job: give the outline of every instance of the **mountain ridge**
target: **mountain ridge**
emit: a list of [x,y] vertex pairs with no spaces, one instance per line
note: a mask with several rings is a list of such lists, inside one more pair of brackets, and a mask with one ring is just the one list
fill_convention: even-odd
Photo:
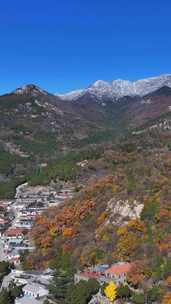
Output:
[[54,94],[64,100],[75,101],[82,97],[86,94],[89,93],[100,101],[104,98],[112,99],[114,101],[122,97],[127,96],[143,96],[152,92],[162,87],[162,86],[166,86],[171,87],[171,74],[164,74],[159,76],[142,79],[134,81],[125,80],[119,79],[109,82],[101,80],[96,81],[85,89],[81,89],[69,92],[65,94]]
[[[157,76],[146,78],[134,81],[126,80],[122,79],[118,79],[110,81],[110,82],[102,80],[97,80],[86,88],[85,89],[81,89],[70,91],[66,93],[51,93],[41,88],[37,85],[33,84],[27,84],[17,88],[7,95],[11,94],[20,95],[29,95],[34,97],[39,96],[46,96],[50,95],[57,98],[62,101],[78,101],[83,97],[88,95],[100,102],[101,102],[105,99],[116,101],[123,97],[128,96],[134,97],[138,96],[142,97],[151,93],[165,86],[170,87],[171,89],[171,74],[165,74]],[[4,94],[0,96],[6,95]]]
[[[6,95],[0,96],[0,152],[5,159],[5,163],[0,164],[0,195],[3,199],[4,193],[7,193],[7,197],[12,197],[11,190],[11,181],[25,181],[35,169],[39,171],[41,164],[53,162],[70,151],[78,151],[91,146],[114,141],[118,141],[123,137],[133,132],[137,134],[143,130],[148,131],[152,127],[158,130],[170,128],[171,122],[171,103],[170,88],[166,86],[143,96],[124,96],[117,99],[114,99],[104,93],[101,99],[94,95],[91,90],[81,96],[76,100],[66,101],[36,86],[31,84],[23,87],[18,90]],[[96,89],[105,85],[103,81],[99,81],[94,84]],[[6,190],[8,184],[10,191]]]

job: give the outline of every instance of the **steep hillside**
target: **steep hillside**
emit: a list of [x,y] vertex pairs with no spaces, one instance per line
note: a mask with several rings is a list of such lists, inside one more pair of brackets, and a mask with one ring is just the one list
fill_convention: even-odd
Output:
[[[131,219],[138,220],[146,203],[150,205],[152,201],[157,204],[157,208],[170,208],[168,204],[170,196],[169,185],[170,187],[170,168],[171,152],[165,144],[162,145],[160,141],[155,144],[151,142],[149,136],[149,143],[144,147],[140,139],[137,138],[118,146],[108,146],[94,159],[89,160],[84,171],[92,170],[92,176],[87,180],[85,188],[82,189],[72,201],[66,203],[62,208],[58,208],[51,210],[43,216],[38,218],[33,233],[39,251],[43,250],[44,254],[43,262],[53,256],[51,250],[60,246],[70,248],[78,263],[85,263],[83,257],[86,256],[87,261],[92,258],[87,251],[99,249],[105,253],[110,253],[102,255],[104,258],[103,263],[108,259],[112,258],[113,254],[117,254],[116,246],[118,238],[117,233],[118,226],[128,223]],[[123,249],[123,258],[130,260],[134,254],[141,257],[142,252],[137,252],[131,249],[124,253],[124,247]],[[101,172],[100,176],[95,175],[96,171]],[[154,140],[158,141],[157,136]],[[119,253],[122,254],[121,248]]]
[[[60,101],[58,98],[48,94],[39,94],[35,93],[35,89],[29,90],[22,92],[18,88],[17,92],[0,97],[0,134],[1,158],[4,158],[4,152],[6,155],[6,160],[3,164],[3,168],[1,172],[0,189],[3,188],[7,178],[9,183],[9,197],[11,193],[10,181],[19,177],[26,178],[32,173],[34,167],[38,169],[43,165],[61,157],[61,153],[63,154],[72,149],[84,146],[89,142],[100,141],[107,140],[106,135],[111,139],[113,127],[111,121],[112,117],[108,117],[108,113],[104,111],[100,105],[88,103],[84,105],[74,105]],[[0,196],[3,197],[4,193],[0,191]],[[10,161],[12,157],[13,162]],[[8,190],[6,194],[8,197]],[[6,171],[4,167],[6,165]]]
[[[73,263],[79,270],[88,265],[110,263],[124,261],[136,262],[136,267],[132,272],[128,281],[134,286],[138,287],[144,292],[151,288],[157,289],[157,303],[163,303],[162,299],[169,289],[169,280],[171,273],[170,257],[171,253],[170,219],[171,181],[170,177],[171,165],[171,151],[168,145],[171,138],[171,131],[161,129],[160,132],[147,133],[145,138],[138,135],[131,135],[121,143],[116,145],[105,145],[95,159],[89,159],[84,170],[84,174],[91,171],[92,173],[73,199],[64,203],[63,206],[49,209],[45,213],[38,217],[30,235],[35,242],[36,250],[27,258],[27,268],[46,267],[51,264],[59,252],[70,252]],[[162,139],[167,137],[167,142]]]
[[167,118],[169,119],[171,116],[171,88],[167,87],[163,87],[158,90],[154,92],[143,97],[139,102],[135,104],[135,103],[130,106],[127,114],[128,116],[131,120],[132,126],[136,127],[141,126],[147,124],[148,126],[152,126],[155,121],[162,121],[162,119]]
[[52,95],[33,85],[28,85],[23,88],[19,88],[11,94],[5,95],[0,97],[0,144],[1,158],[6,159],[0,172],[0,197],[10,197],[14,196],[15,186],[19,182],[28,178],[34,172],[39,172],[42,167],[47,164],[61,159],[62,155],[74,149],[78,150],[83,148],[90,144],[98,143],[110,140],[113,136],[117,137],[120,133],[124,132],[123,126],[126,124],[124,120],[124,113],[127,103],[123,102],[121,107],[110,102],[105,107],[89,99],[79,103],[66,102],[62,101],[57,97]]

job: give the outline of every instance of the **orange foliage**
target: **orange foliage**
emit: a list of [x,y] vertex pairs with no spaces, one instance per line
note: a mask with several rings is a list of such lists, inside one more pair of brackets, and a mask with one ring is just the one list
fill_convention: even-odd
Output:
[[161,208],[159,212],[156,216],[156,219],[159,221],[163,220],[161,221],[166,221],[171,219],[171,211],[167,209],[163,208]]
[[76,234],[76,229],[73,227],[66,228],[68,227],[64,228],[63,228],[62,232],[62,236],[65,237],[70,237]]
[[163,253],[167,253],[168,251],[169,249],[170,251],[170,244],[165,240],[158,242],[156,245],[160,252]]
[[165,282],[167,286],[171,287],[171,276],[167,277],[167,278]]
[[162,303],[163,304],[171,304],[171,292],[168,292],[164,297]]

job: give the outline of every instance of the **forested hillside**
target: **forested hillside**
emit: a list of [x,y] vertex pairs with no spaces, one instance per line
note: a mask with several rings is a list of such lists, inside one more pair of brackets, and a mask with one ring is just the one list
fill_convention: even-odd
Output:
[[171,269],[170,257],[171,241],[170,229],[171,211],[170,203],[171,197],[171,180],[170,175],[171,169],[170,130],[157,132],[151,132],[144,138],[139,135],[130,136],[126,141],[116,145],[106,145],[96,156],[89,159],[83,172],[92,172],[82,188],[72,200],[66,202],[62,207],[50,209],[39,217],[38,217],[31,233],[36,245],[36,251],[29,256],[26,267],[46,267],[51,264],[59,251],[70,252],[74,265],[81,269],[87,265],[109,263],[120,261],[138,262],[129,279],[133,285],[146,290],[152,286],[157,289],[159,302],[169,292]]

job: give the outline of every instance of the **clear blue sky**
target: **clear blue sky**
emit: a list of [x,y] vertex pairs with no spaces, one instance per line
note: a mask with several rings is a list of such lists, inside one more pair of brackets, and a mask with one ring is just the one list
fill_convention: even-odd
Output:
[[28,83],[35,83],[52,92],[62,92],[77,88],[85,87],[97,79],[111,80],[117,78],[136,79],[164,73],[171,73],[171,0],[166,0],[67,0],[7,0],[1,1],[0,14],[0,93],[12,90],[16,87]]

